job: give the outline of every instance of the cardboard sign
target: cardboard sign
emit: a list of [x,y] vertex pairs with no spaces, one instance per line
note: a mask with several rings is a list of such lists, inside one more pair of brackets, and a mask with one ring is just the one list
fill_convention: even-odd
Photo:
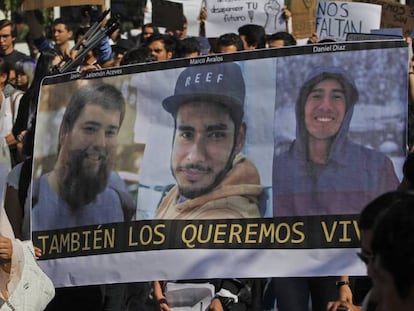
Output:
[[57,6],[68,6],[91,5],[100,5],[105,6],[105,0],[25,0],[22,4],[22,10],[32,10],[52,7]]
[[347,33],[369,33],[371,29],[378,29],[381,21],[381,6],[372,4],[347,2],[339,1],[319,0],[316,9],[316,32],[318,35],[319,39],[332,39],[336,41],[345,41]]
[[381,24],[381,28],[402,28],[404,36],[410,36],[411,31],[414,29],[414,8],[407,5],[403,5],[398,3],[394,1],[384,0],[367,0],[362,2],[377,4],[382,6]]
[[310,37],[314,33],[316,29],[315,24],[315,16],[317,0],[305,0],[303,1],[291,1],[292,22],[293,34],[297,39],[306,38]]

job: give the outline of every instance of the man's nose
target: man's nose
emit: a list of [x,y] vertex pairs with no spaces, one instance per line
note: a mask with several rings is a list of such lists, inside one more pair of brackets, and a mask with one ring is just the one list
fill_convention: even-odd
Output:
[[322,109],[327,110],[332,108],[332,100],[330,96],[323,96],[319,105],[319,109]]
[[95,140],[94,144],[97,146],[104,147],[107,145],[107,139],[104,130],[99,130],[95,136]]
[[196,138],[191,146],[187,155],[187,159],[192,163],[195,163],[204,162],[206,157],[206,143],[204,139],[200,138]]

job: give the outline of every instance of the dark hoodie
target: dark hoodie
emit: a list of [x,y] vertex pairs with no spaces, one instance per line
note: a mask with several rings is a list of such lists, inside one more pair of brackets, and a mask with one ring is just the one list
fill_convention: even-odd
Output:
[[[289,150],[274,158],[273,167],[273,202],[274,216],[318,215],[335,214],[358,214],[366,204],[379,195],[387,191],[396,189],[399,183],[391,161],[383,154],[352,142],[348,139],[348,133],[354,106],[358,99],[358,92],[353,81],[345,71],[338,67],[328,66],[321,66],[312,71],[301,88],[296,105],[296,140],[292,142]],[[317,164],[309,160],[307,154],[308,133],[304,121],[304,108],[307,97],[314,86],[324,80],[333,78],[337,80],[345,90],[346,105],[346,112],[342,123],[330,146],[326,164]]]

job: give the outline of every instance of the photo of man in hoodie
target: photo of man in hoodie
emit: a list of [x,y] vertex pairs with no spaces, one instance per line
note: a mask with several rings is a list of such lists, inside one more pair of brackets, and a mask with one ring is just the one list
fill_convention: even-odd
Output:
[[296,120],[296,138],[290,145],[288,151],[275,155],[273,163],[273,216],[295,216],[349,214],[358,214],[364,205],[382,193],[394,189],[398,186],[398,180],[391,160],[384,154],[351,141],[348,134],[354,108],[359,96],[359,92],[350,74],[340,67],[323,65],[312,69],[301,86],[295,108]]

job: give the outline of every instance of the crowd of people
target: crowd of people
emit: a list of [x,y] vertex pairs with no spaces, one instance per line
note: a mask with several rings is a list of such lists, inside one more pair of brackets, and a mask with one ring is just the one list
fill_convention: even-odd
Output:
[[[0,144],[0,193],[4,193],[4,208],[12,230],[7,233],[0,227],[0,311],[12,302],[13,293],[17,293],[16,276],[13,272],[21,246],[14,241],[31,239],[27,230],[28,214],[27,194],[30,185],[38,98],[42,80],[45,76],[75,70],[83,73],[102,68],[199,56],[217,53],[226,53],[297,45],[296,39],[288,30],[267,35],[263,26],[248,23],[239,28],[237,33],[225,33],[217,38],[207,38],[203,35],[187,36],[187,20],[183,15],[180,29],[166,29],[162,32],[154,23],[144,24],[139,18],[130,30],[121,29],[119,20],[112,19],[99,21],[106,31],[90,46],[88,32],[97,21],[86,18],[77,28],[63,18],[54,19],[49,36],[45,28],[42,14],[36,10],[23,13],[27,29],[26,36],[30,56],[14,48],[18,34],[16,21],[0,20],[0,133],[4,138]],[[348,276],[313,279],[305,289],[307,297],[311,293],[315,310],[374,310],[379,304],[382,310],[412,310],[414,306],[414,258],[413,249],[414,235],[410,230],[414,223],[414,197],[410,192],[413,188],[413,155],[409,153],[404,168],[404,178],[397,191],[384,194],[370,202],[360,215],[361,249],[359,256],[366,265],[371,282],[366,278],[356,279],[355,283],[368,283],[364,302],[353,299]],[[181,123],[190,124],[195,116],[202,114],[207,125],[209,118],[222,117],[222,123],[234,132],[223,139],[223,150],[230,150],[217,166],[218,171],[228,173],[216,177],[213,181],[204,181],[202,190],[185,184],[185,180],[180,177],[180,155],[177,150],[171,164],[178,184],[166,195],[155,217],[159,219],[191,219],[182,207],[179,213],[171,207],[175,205],[171,198],[178,195],[205,200],[199,205],[203,208],[211,202],[209,195],[222,195],[213,189],[219,184],[231,186],[231,175],[256,181],[254,165],[238,154],[245,142],[245,126],[242,120],[243,113],[237,115],[229,114],[219,90],[200,85],[202,94],[214,94],[217,105],[209,105],[209,109],[193,111],[192,103],[177,103],[173,96],[163,102],[163,108],[173,116],[179,136]],[[45,310],[172,310],[165,291],[167,282],[97,285],[56,289],[56,296]],[[309,300],[294,307],[290,302],[298,300],[291,278],[286,278],[286,283],[263,279],[228,279],[207,281],[214,286],[215,295],[211,299],[210,310],[255,310],[272,309],[276,297],[278,311],[308,310]],[[247,204],[249,208],[244,211],[233,208],[231,216],[216,214],[225,218],[238,218],[259,217],[256,198]],[[236,92],[244,92],[244,81],[237,81],[238,69],[229,65],[230,82],[224,81],[223,91],[236,86]],[[414,99],[414,62],[409,63],[409,124],[412,124],[411,112]],[[275,295],[264,289],[275,284],[281,288],[280,293],[291,290],[289,299]],[[50,289],[38,304],[40,311],[53,296]],[[207,208],[197,217],[203,219],[214,218]],[[237,170],[241,166],[253,173],[246,177]],[[194,125],[192,135],[204,135],[203,130]],[[412,131],[409,126],[408,149],[413,147]],[[338,83],[348,84],[352,93],[352,82],[344,82],[342,73],[333,72],[342,77]],[[173,142],[173,150],[183,142],[177,135]],[[285,7],[283,17],[287,20],[292,18],[290,11]],[[312,34],[307,44],[318,44],[318,39]],[[327,291],[315,296],[310,287]],[[261,190],[255,187],[249,195],[255,198]],[[200,13],[200,25],[207,18],[206,11]],[[239,109],[243,110],[244,93],[240,94]],[[396,187],[396,177],[386,179]],[[31,246],[36,256],[41,256],[40,250]],[[66,193],[68,199],[75,198],[74,193]],[[180,78],[175,91],[180,93]],[[334,286],[328,290],[324,281]],[[232,204],[224,196],[227,206]],[[233,297],[240,297],[239,304]],[[188,75],[196,74],[189,69]],[[71,135],[71,127],[66,135]]]

